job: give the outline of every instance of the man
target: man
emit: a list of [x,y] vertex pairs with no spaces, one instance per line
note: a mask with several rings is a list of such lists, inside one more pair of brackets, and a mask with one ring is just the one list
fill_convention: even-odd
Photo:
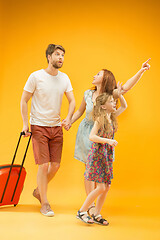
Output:
[[30,120],[32,136],[33,149],[35,161],[38,165],[37,182],[37,188],[33,192],[33,196],[39,200],[41,204],[41,213],[46,216],[55,216],[49,204],[47,197],[47,187],[49,182],[54,177],[60,166],[61,157],[63,141],[63,134],[60,119],[60,112],[63,94],[65,93],[69,103],[69,108],[67,117],[63,121],[63,126],[68,130],[71,123],[71,119],[75,108],[75,101],[70,80],[66,74],[59,71],[58,69],[62,67],[64,60],[65,49],[59,45],[50,44],[46,51],[46,56],[48,63],[48,67],[32,73],[29,77],[24,88],[21,101],[21,111],[23,122],[23,129],[26,137],[30,135],[28,123],[28,100],[32,97]]

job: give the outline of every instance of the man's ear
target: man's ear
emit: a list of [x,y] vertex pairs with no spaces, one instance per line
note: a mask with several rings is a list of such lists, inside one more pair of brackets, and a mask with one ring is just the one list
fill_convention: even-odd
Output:
[[101,105],[101,108],[105,110],[106,108],[106,106],[105,105]]
[[47,57],[48,59],[48,63],[51,58],[51,55],[48,55]]

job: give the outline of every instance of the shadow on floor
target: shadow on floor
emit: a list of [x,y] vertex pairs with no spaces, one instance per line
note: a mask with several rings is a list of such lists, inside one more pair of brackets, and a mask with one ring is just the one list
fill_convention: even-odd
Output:
[[[5,206],[0,206],[0,212],[31,212],[29,213],[33,212],[37,212],[39,213],[41,207],[40,204],[18,204],[18,205],[14,207],[13,205]],[[75,213],[78,211],[76,207],[72,206],[65,205],[61,205],[51,204],[51,208],[55,211],[60,214],[63,213],[61,214],[65,213],[66,214],[73,213],[77,214]]]
[[7,206],[1,206],[0,208],[0,212],[39,212],[40,208],[40,205],[26,204],[23,205],[19,204],[18,205],[14,207],[13,205]]
[[[156,216],[159,214],[154,210],[156,209],[147,209],[141,206],[107,206],[102,208],[102,214],[112,216]],[[18,204],[18,205],[14,207],[13,205],[7,206],[0,206],[0,212],[28,212],[32,213],[37,212],[39,213],[41,208],[40,204]],[[53,210],[55,212],[59,214],[76,214],[79,209],[76,204],[72,204],[60,205],[52,203],[51,202],[51,207]]]

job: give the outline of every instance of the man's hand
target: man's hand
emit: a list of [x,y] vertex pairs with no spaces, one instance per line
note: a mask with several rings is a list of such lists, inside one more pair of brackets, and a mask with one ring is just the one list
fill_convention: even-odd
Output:
[[25,126],[23,126],[22,132],[26,133],[25,134],[25,135],[22,136],[24,137],[28,137],[32,134],[29,132],[29,126],[27,125]]
[[63,126],[66,131],[68,131],[71,127],[71,120],[67,118],[65,119],[63,119],[62,122],[62,128]]

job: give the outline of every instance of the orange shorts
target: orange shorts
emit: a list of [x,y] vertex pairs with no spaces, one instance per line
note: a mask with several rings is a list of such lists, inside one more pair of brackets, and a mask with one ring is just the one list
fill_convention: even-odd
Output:
[[32,138],[33,150],[35,161],[35,163],[40,165],[46,163],[51,162],[55,162],[60,163],[61,159],[62,150],[63,144],[63,134],[62,127],[60,126],[53,127],[39,126],[35,125],[31,125]]

